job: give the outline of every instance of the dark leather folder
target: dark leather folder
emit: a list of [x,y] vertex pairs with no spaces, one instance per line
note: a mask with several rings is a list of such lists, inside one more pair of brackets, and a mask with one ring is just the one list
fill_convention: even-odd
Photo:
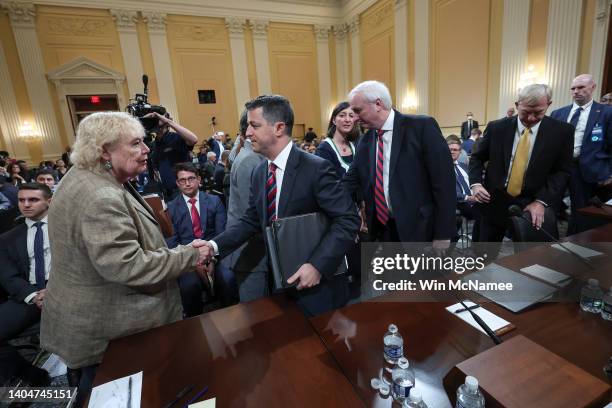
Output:
[[[287,284],[287,279],[293,275],[303,264],[307,263],[324,236],[329,231],[330,223],[326,215],[320,212],[283,218],[272,222],[272,225],[266,228],[266,235],[275,286],[276,290],[295,286]],[[346,260],[344,256],[341,263],[334,275],[339,275],[347,272]]]

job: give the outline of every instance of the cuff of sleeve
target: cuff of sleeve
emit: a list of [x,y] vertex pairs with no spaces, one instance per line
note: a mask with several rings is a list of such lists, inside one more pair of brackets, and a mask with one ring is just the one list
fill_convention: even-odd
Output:
[[219,252],[218,247],[216,243],[217,242],[210,240],[212,241],[208,241],[211,246],[212,246],[215,256],[219,256]]
[[475,186],[482,186],[482,184],[480,183],[475,183],[470,185],[470,189],[474,187]]
[[541,203],[544,207],[548,207],[549,205],[543,201],[538,199],[537,199],[534,201]]
[[32,300],[38,293],[39,292],[34,292],[24,298],[24,303],[28,304],[32,304]]

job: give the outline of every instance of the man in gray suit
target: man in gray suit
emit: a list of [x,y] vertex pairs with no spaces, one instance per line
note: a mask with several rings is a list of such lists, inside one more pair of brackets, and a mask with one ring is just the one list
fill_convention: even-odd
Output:
[[[240,301],[245,302],[268,295],[267,274],[267,262],[266,249],[262,234],[257,234],[222,261],[233,271],[238,282]],[[242,114],[240,120],[240,137],[242,145],[232,164],[230,175],[230,199],[228,205],[228,212],[227,227],[237,223],[240,218],[246,211],[248,207],[251,184],[251,177],[254,170],[265,158],[252,150],[251,140],[244,135],[248,126],[246,109]]]

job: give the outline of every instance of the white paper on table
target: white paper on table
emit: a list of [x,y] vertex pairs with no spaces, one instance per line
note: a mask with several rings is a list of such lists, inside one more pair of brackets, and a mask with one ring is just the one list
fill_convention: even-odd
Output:
[[547,267],[537,264],[536,264],[520,269],[520,271],[544,281],[552,284],[556,286],[565,286],[571,282],[572,278],[571,276],[561,273]]
[[[470,310],[478,315],[491,329],[494,332],[511,324],[510,323],[482,307]],[[474,319],[468,311],[464,311],[459,313],[454,312],[459,309],[465,309],[461,303],[457,303],[446,308],[446,310],[452,314],[460,318],[475,328],[481,331],[482,333],[487,334]],[[465,305],[469,307],[475,305],[475,303],[468,301],[464,301]]]
[[216,404],[216,398],[212,398],[210,399],[193,404],[189,404],[188,408],[215,408]]
[[[111,381],[95,387],[92,390],[88,407],[91,408],[139,408],[141,403],[141,395],[143,372],[141,372]],[[130,388],[129,381],[131,377],[131,393],[129,392]]]
[[596,251],[586,247],[580,246],[570,242],[563,242],[563,246],[559,244],[554,244],[550,247],[570,253],[569,252],[566,248],[583,257],[588,258],[596,256],[603,255],[603,253]]
[[55,354],[51,354],[47,360],[42,366],[41,368],[47,371],[52,379],[53,378],[67,374],[67,367],[63,361]]
[[[612,199],[609,200],[604,204],[612,206]],[[610,405],[612,406],[612,402]]]

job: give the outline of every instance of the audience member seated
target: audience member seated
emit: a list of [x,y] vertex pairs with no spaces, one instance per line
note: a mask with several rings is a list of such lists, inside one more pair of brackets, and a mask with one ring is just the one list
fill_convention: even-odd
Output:
[[[468,165],[469,159],[468,155],[465,151],[465,150],[461,149],[459,157],[457,161],[462,164],[466,166]],[[453,134],[452,134],[446,137],[447,144],[448,143],[452,141],[457,142],[461,145],[462,141],[457,135]]]
[[34,177],[35,172],[30,169],[26,161],[24,160],[18,160],[15,162],[19,165],[20,169],[20,174],[27,183],[35,181],[33,175]]
[[471,155],[472,152],[476,143],[480,138],[482,134],[482,132],[478,129],[473,129],[470,138],[464,141],[461,146],[468,156]]
[[215,167],[214,178],[214,189],[220,193],[224,193],[224,181],[226,170],[228,167],[228,158],[231,151],[224,150],[220,158],[217,162]]
[[[174,235],[166,239],[168,247],[173,248],[179,245],[187,245],[197,239],[210,240],[225,230],[226,224],[226,210],[219,197],[198,190],[202,179],[198,176],[197,169],[190,163],[180,163],[175,166],[177,185],[181,193],[175,199],[168,203],[168,213],[173,225]],[[203,282],[200,276],[195,271],[181,276],[178,280],[185,316],[189,317],[201,314],[203,310],[202,292],[207,282]],[[206,272],[214,283],[214,292],[218,293],[223,307],[237,302],[237,289],[235,280],[227,267],[221,263],[217,264],[211,262]]]
[[65,163],[63,159],[59,159],[56,161],[56,165],[57,179],[59,182],[61,180],[68,170]]
[[47,185],[53,192],[55,189],[55,180],[53,171],[47,168],[42,168],[44,169],[40,169],[36,175],[36,180],[34,180],[38,183]]
[[26,183],[26,177],[22,177],[22,168],[17,163],[13,163],[13,164],[9,166],[9,171],[8,171],[11,184],[15,186],[19,186],[21,184]]
[[46,185],[35,183],[25,183],[19,186],[18,200],[20,210],[25,218],[25,222],[0,236],[0,284],[9,296],[8,300],[0,304],[0,318],[3,322],[0,326],[0,385],[15,376],[33,385],[40,386],[48,385],[50,381],[46,371],[32,366],[13,348],[6,342],[40,320],[41,311],[46,293],[46,284],[50,274],[51,256],[47,223],[47,216],[52,194],[50,189]]
[[[472,194],[469,186],[468,167],[458,162],[459,156],[462,149],[459,140],[452,139],[447,142],[448,144],[450,153],[453,160],[456,179],[456,186],[457,208],[460,214],[469,220],[479,220],[478,211],[474,205],[476,201]],[[476,241],[478,236],[478,223],[474,223],[474,228],[472,233],[473,241]]]

